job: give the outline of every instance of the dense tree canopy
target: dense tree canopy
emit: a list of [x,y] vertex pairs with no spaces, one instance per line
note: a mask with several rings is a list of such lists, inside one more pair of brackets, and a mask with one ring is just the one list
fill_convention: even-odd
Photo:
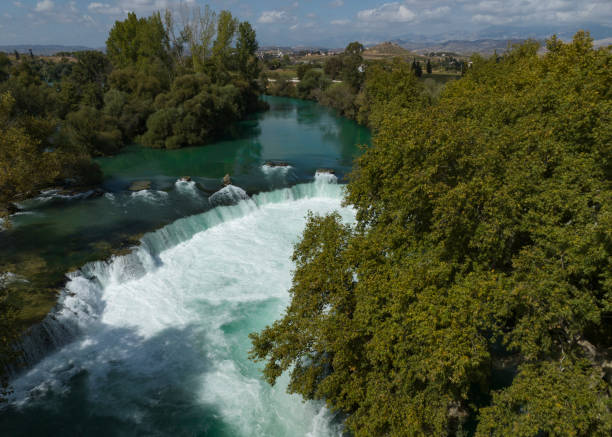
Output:
[[552,38],[546,56],[538,56],[536,43],[526,43],[499,59],[475,59],[473,68],[462,79],[448,85],[439,101],[431,106],[406,96],[417,95],[410,78],[404,81],[402,98],[392,98],[396,90],[388,82],[370,83],[368,91],[374,98],[369,117],[376,132],[375,144],[360,159],[347,189],[347,203],[357,208],[357,224],[351,228],[340,223],[339,216],[311,217],[293,256],[296,265],[290,303],[283,318],[253,337],[252,358],[265,361],[264,375],[271,384],[285,371],[291,372],[289,390],[310,399],[324,399],[333,408],[347,415],[347,427],[357,436],[423,436],[474,433],[479,436],[606,436],[612,433],[611,393],[612,299],[612,56],[609,49],[594,50],[589,35],[580,32],[569,45]]
[[112,64],[117,68],[124,68],[129,66],[136,65],[141,69],[146,69],[155,64],[160,63],[170,68],[171,64],[169,36],[164,26],[160,13],[158,12],[147,18],[138,18],[134,12],[128,14],[127,20],[117,21],[111,30],[106,44],[107,48],[107,54]]
[[[117,153],[124,144],[140,139],[145,145],[170,148],[204,144],[224,133],[231,123],[262,107],[258,79],[260,69],[255,53],[258,46],[255,32],[248,22],[239,23],[228,11],[222,11],[218,16],[207,8],[204,14],[194,9],[191,20],[179,28],[171,11],[141,19],[131,12],[124,21],[117,21],[111,30],[107,42],[107,54],[97,51],[80,52],[56,62],[33,57],[10,58],[0,53],[0,94],[2,98],[2,120],[0,144],[0,209],[16,196],[25,196],[38,188],[70,179],[81,185],[88,185],[97,181],[101,175],[89,158]],[[186,44],[193,51],[192,56],[184,56]]]

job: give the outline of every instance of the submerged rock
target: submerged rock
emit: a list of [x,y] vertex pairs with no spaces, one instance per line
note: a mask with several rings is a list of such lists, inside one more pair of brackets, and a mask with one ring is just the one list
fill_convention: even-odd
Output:
[[223,179],[223,185],[226,186],[231,185],[232,183],[231,178],[229,174],[226,174]]
[[[6,210],[8,214],[14,214],[20,211],[20,208],[16,205],[14,203],[10,203],[6,206]],[[0,210],[0,214],[1,216],[1,212]]]
[[178,181],[183,182],[191,182],[192,180],[193,179],[189,176],[184,176],[178,179],[180,180]]
[[289,163],[281,161],[266,161],[264,165],[270,167],[289,167],[290,165]]
[[330,174],[334,175],[335,174],[335,170],[334,169],[324,168],[320,168],[316,170],[316,173],[323,173]]
[[20,212],[21,210],[18,206],[13,203],[9,203],[5,205],[0,205],[0,217],[14,214]]
[[242,188],[232,185],[228,185],[216,192],[211,196],[210,195],[209,201],[212,206],[224,206],[235,205],[241,201],[249,199],[248,195]]
[[151,181],[134,181],[129,188],[130,191],[134,191],[135,192],[145,190],[147,190],[151,188]]

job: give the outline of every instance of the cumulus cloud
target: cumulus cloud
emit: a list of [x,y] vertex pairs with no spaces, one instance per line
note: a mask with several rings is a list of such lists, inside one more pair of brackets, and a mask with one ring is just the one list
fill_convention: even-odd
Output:
[[544,23],[545,22],[589,20],[599,21],[607,17],[612,17],[612,2],[608,0],[484,0],[465,5],[465,10],[472,13],[472,22],[497,25],[506,24]]
[[115,14],[119,14],[123,11],[120,7],[111,5],[106,3],[93,2],[88,5],[88,10],[94,13],[107,14],[111,15]]
[[357,16],[360,20],[368,22],[385,22],[389,23],[396,22],[410,22],[415,20],[416,14],[406,7],[405,5],[398,2],[394,2],[390,3],[386,3],[376,8],[359,11]]
[[49,0],[43,0],[41,1],[40,1],[36,4],[35,11],[40,12],[49,12],[53,10],[54,6],[55,6],[53,1]]
[[451,9],[449,6],[442,6],[432,9],[426,9],[422,11],[421,16],[428,19],[435,19],[440,18],[446,16],[450,13]]
[[284,11],[274,10],[269,11],[263,11],[258,20],[259,23],[269,24],[272,23],[284,22],[289,20],[289,15]]

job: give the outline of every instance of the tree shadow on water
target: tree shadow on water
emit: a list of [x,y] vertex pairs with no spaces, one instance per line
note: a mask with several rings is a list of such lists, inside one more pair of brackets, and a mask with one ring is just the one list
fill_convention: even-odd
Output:
[[104,325],[92,335],[76,341],[48,357],[38,365],[26,372],[25,379],[32,378],[41,386],[50,388],[33,390],[24,405],[11,405],[0,410],[0,436],[160,436],[164,435],[183,436],[233,436],[230,425],[223,422],[215,406],[202,403],[201,394],[205,389],[203,376],[212,368],[206,356],[207,344],[206,336],[199,326],[191,325],[180,328],[168,328],[149,338],[144,338],[131,328],[111,328]]

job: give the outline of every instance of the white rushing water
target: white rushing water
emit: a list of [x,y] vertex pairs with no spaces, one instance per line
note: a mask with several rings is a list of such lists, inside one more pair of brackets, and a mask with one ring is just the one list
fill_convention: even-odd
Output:
[[272,388],[261,379],[260,366],[248,361],[249,333],[260,330],[280,317],[288,302],[291,282],[291,253],[303,230],[307,211],[323,214],[337,209],[349,223],[354,217],[353,211],[340,206],[343,191],[332,175],[322,174],[312,183],[258,195],[232,206],[222,206],[202,214],[182,219],[143,238],[142,245],[131,254],[106,262],[91,263],[72,275],[53,320],[63,328],[56,335],[71,335],[76,339],[63,346],[14,380],[13,415],[27,418],[28,414],[75,422],[78,427],[64,431],[87,430],[104,417],[106,435],[315,436],[341,435],[341,427],[322,404],[302,400],[285,392],[287,381],[285,376]]

